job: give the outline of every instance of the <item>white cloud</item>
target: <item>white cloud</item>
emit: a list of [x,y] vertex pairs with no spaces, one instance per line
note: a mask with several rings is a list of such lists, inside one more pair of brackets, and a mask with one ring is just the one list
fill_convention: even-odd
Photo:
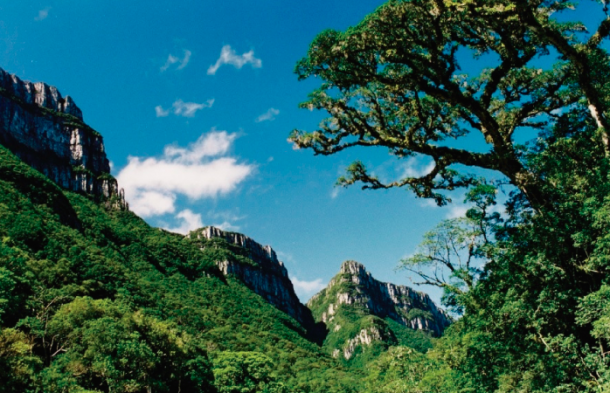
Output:
[[185,102],[178,98],[172,105],[172,109],[165,109],[160,105],[155,107],[155,112],[157,117],[164,117],[169,116],[170,112],[177,116],[190,117],[194,117],[197,111],[201,110],[205,108],[211,108],[216,100],[212,99],[208,99],[205,103]]
[[214,75],[221,66],[225,64],[232,65],[240,70],[244,65],[249,64],[254,68],[262,68],[262,61],[259,59],[254,57],[254,52],[252,50],[241,55],[237,55],[230,45],[226,45],[222,47],[220,56],[214,65],[212,65],[208,68],[207,73],[209,75]]
[[274,108],[270,108],[266,113],[259,115],[255,121],[256,122],[271,121],[275,120],[275,116],[279,115],[280,111]]
[[185,50],[184,56],[180,64],[177,69],[180,70],[186,67],[188,64],[190,60],[192,53],[191,51],[187,50]]
[[172,106],[173,108],[173,114],[186,117],[194,117],[195,113],[199,110],[206,108],[210,108],[213,106],[215,99],[210,99],[203,103],[185,102],[181,100],[175,101]]
[[176,199],[176,195],[171,193],[165,192],[151,191],[141,190],[143,191],[133,193],[133,197],[129,200],[131,209],[137,214],[143,217],[149,217],[168,213],[172,213],[176,210],[174,204]]
[[410,157],[405,163],[401,165],[402,173],[402,177],[411,177],[415,178],[424,176],[430,173],[434,169],[435,165],[434,161],[432,161],[427,164],[423,164],[419,158],[415,157]]
[[331,192],[331,198],[333,199],[337,198],[341,191],[339,187],[333,187],[332,191]]
[[166,62],[160,69],[161,72],[166,71],[171,65],[176,63],[177,61],[178,63],[178,58],[170,54],[167,59]]
[[311,281],[300,280],[292,275],[290,279],[292,282],[296,292],[300,299],[304,300],[322,289],[326,286],[321,278],[318,278]]
[[188,64],[190,60],[192,53],[192,52],[188,50],[184,50],[184,55],[182,59],[179,58],[171,54],[169,54],[167,59],[165,63],[161,68],[160,66],[160,71],[163,72],[165,71],[173,65],[177,63],[181,63],[175,69],[180,70],[186,67]]
[[446,218],[451,219],[456,218],[465,217],[466,213],[470,208],[470,206],[462,204],[458,204],[452,203],[453,204],[449,205],[449,210],[446,215]]
[[[451,219],[465,217],[468,210],[474,206],[472,204],[463,202],[465,195],[463,194],[451,194],[452,202],[444,206],[440,207],[431,199],[423,199],[418,202],[419,206],[426,208],[439,208],[443,212],[445,212],[445,219]],[[501,198],[496,205],[489,206],[487,209],[488,215],[496,212],[505,218],[507,217],[505,206]]]
[[190,164],[200,162],[206,157],[211,157],[226,154],[237,136],[236,134],[229,134],[224,131],[217,131],[213,129],[210,133],[202,135],[197,141],[185,148],[173,145],[169,145],[164,148],[164,156],[173,161],[184,164]]
[[438,207],[437,203],[432,199],[420,199],[418,203],[419,205],[419,206],[427,208],[434,208]]
[[36,21],[41,21],[47,18],[49,14],[51,7],[47,7],[43,9],[38,11],[38,15],[33,19]]
[[164,110],[160,105],[155,107],[155,112],[157,117],[165,117],[169,115],[169,110]]
[[126,197],[133,211],[147,217],[175,212],[176,196],[183,195],[194,201],[206,198],[214,198],[231,192],[253,172],[255,166],[237,162],[236,158],[225,156],[237,136],[223,131],[217,131],[213,129],[210,133],[204,134],[196,141],[185,148],[172,145],[166,146],[162,157],[129,157],[127,166],[122,169],[117,176],[118,183],[124,188]]
[[445,218],[450,219],[462,217],[465,217],[466,212],[471,208],[471,206],[460,201],[464,201],[464,194],[455,194],[451,196],[452,202],[444,206],[439,207],[433,199],[422,199],[418,201],[419,206],[423,208],[439,208],[443,212],[445,212]]
[[190,209],[185,209],[178,213],[175,217],[178,219],[182,220],[182,224],[180,226],[172,228],[164,228],[167,230],[173,232],[179,233],[185,235],[191,231],[200,228],[204,227],[200,214],[193,213]]

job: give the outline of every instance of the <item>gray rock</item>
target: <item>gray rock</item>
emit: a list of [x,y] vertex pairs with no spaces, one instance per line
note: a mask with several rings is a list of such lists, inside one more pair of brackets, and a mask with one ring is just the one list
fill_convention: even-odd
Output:
[[[379,281],[372,277],[363,265],[354,261],[347,261],[342,264],[339,274],[331,280],[327,287],[319,293],[313,296],[307,304],[311,306],[320,296],[327,296],[333,287],[341,283],[349,283],[350,290],[346,292],[338,292],[335,299],[327,299],[330,303],[327,311],[322,314],[321,319],[325,323],[331,321],[336,309],[339,304],[347,304],[367,309],[370,314],[383,318],[387,317],[405,326],[418,330],[424,330],[432,332],[437,336],[441,335],[446,327],[450,326],[451,320],[444,310],[437,307],[427,294],[416,291],[406,286],[392,284]],[[410,310],[421,310],[431,314],[431,319],[420,316],[413,318],[409,318]]]
[[223,231],[215,227],[209,226],[192,232],[187,236],[193,239],[202,238],[206,239],[221,238],[246,250],[249,258],[253,261],[254,265],[245,264],[231,261],[216,261],[217,265],[225,276],[234,276],[272,305],[289,315],[299,322],[307,329],[313,328],[314,322],[311,313],[298,299],[283,262],[279,261],[275,252],[270,246],[264,246],[242,234]]
[[23,81],[16,76],[0,69],[0,142],[29,165],[38,170],[65,189],[107,198],[117,195],[118,205],[126,207],[122,190],[119,190],[116,180],[110,175],[110,167],[101,135],[84,123],[81,111],[69,96],[63,97],[56,88],[39,82],[35,83]]

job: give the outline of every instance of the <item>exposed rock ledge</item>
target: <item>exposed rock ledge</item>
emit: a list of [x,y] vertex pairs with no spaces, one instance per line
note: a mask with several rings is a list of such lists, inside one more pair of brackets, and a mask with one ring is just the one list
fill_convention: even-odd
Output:
[[206,239],[221,238],[246,250],[249,258],[253,261],[254,265],[246,264],[230,261],[216,261],[217,265],[226,277],[230,275],[237,277],[247,286],[277,308],[283,311],[298,321],[308,330],[315,326],[310,310],[300,303],[283,262],[279,261],[275,252],[270,246],[263,246],[243,234],[223,231],[217,228],[210,226],[191,232],[188,236],[193,239],[202,238]]
[[439,336],[450,323],[450,319],[444,311],[436,306],[427,294],[422,293],[405,286],[382,282],[374,279],[362,264],[354,261],[347,261],[342,264],[339,274],[333,278],[325,289],[311,298],[307,304],[311,306],[321,296],[327,296],[335,291],[331,288],[342,283],[348,283],[349,291],[338,291],[332,299],[328,299],[329,304],[328,308],[321,316],[321,320],[326,323],[331,321],[338,305],[343,304],[352,305],[368,309],[370,313],[382,318],[389,318],[403,325],[413,329],[430,331]]
[[25,162],[41,172],[62,187],[69,190],[86,193],[107,198],[118,196],[117,204],[126,206],[122,191],[118,189],[117,182],[110,174],[110,166],[105,151],[102,136],[84,123],[81,111],[69,96],[63,97],[56,88],[42,83],[33,83],[25,81],[0,69],[0,142]]
[[[383,337],[380,331],[376,327],[372,327],[367,329],[363,329],[353,338],[347,341],[343,349],[343,356],[347,361],[351,358],[358,347],[364,345],[368,346],[372,345],[374,341],[382,341]],[[337,358],[340,352],[337,350],[333,352],[333,357]]]

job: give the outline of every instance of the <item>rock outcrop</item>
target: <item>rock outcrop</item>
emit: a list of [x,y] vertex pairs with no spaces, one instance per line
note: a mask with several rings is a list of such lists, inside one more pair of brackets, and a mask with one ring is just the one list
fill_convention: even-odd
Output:
[[0,143],[8,148],[26,163],[44,174],[63,188],[106,198],[118,196],[118,204],[125,206],[124,197],[118,188],[116,180],[110,175],[110,166],[105,151],[102,136],[84,123],[81,111],[69,96],[63,97],[56,88],[42,83],[35,83],[24,81],[0,69]]
[[[341,356],[348,361],[359,348],[375,345],[387,346],[400,344],[397,335],[404,331],[422,331],[434,336],[440,336],[451,321],[447,314],[435,305],[428,295],[416,291],[408,287],[379,281],[372,277],[363,265],[354,261],[346,261],[342,265],[339,273],[329,282],[328,286],[310,299],[307,306],[312,310],[315,320],[324,323],[328,332],[325,344],[330,353],[335,357]],[[388,320],[395,322],[392,327]]]
[[[283,262],[279,261],[275,252],[269,245],[263,246],[245,235],[237,233],[224,231],[211,226],[190,232],[187,236],[192,240],[221,238],[229,243],[240,247],[245,251],[247,258],[254,263],[244,263],[234,260],[220,260],[215,262],[224,275],[236,277],[252,290],[277,308],[283,311],[298,321],[307,329],[311,329],[314,325],[313,318],[310,311],[298,299]],[[202,248],[206,246],[203,242]]]
[[[328,309],[322,313],[321,320],[325,323],[332,319],[338,306],[342,304],[351,305],[368,310],[370,314],[383,318],[389,318],[403,325],[416,330],[426,330],[439,337],[444,330],[451,322],[447,314],[441,309],[437,307],[427,294],[422,293],[405,286],[382,282],[374,279],[362,264],[354,261],[346,261],[341,265],[340,273],[331,280],[327,287],[309,300],[308,305],[312,305],[319,301],[321,297],[327,297]],[[333,299],[328,298],[329,293],[334,293]],[[334,287],[342,288],[333,292]]]
[[406,286],[397,285],[390,283],[381,282],[373,278],[363,265],[354,261],[347,261],[342,264],[339,275],[332,279],[326,289],[312,297],[308,304],[314,303],[317,297],[322,296],[338,284],[347,283],[344,291],[338,291],[334,302],[329,304],[328,310],[322,314],[321,320],[325,322],[331,318],[336,307],[341,304],[354,305],[365,308],[373,315],[383,318],[387,317],[403,325],[413,329],[430,331],[439,337],[450,323],[450,319],[445,312],[437,307],[428,295],[414,290]]

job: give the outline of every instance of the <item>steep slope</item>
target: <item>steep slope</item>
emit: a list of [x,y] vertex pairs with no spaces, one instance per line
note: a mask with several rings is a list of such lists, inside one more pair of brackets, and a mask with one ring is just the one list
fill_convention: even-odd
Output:
[[214,241],[215,247],[204,250],[185,237],[148,226],[121,203],[115,181],[107,173],[109,169],[101,137],[82,122],[82,114],[69,98],[62,98],[56,89],[43,84],[30,84],[2,72],[0,94],[0,224],[0,392],[213,392],[231,382],[239,389],[284,392],[350,392],[354,377],[311,342],[301,324],[249,289],[233,275],[224,276],[217,267],[221,261],[236,260],[256,267],[261,261],[258,255],[237,250],[232,243]]
[[[194,231],[186,237],[149,226],[129,210],[109,170],[101,136],[83,123],[81,112],[69,97],[63,98],[56,89],[41,83],[32,84],[0,71],[0,392],[226,392],[363,392],[364,371],[347,367],[355,364],[355,353],[367,353],[356,358],[363,364],[394,344],[406,344],[425,350],[431,338],[400,324],[418,318],[401,312],[417,300],[418,308],[426,298],[375,280],[356,264],[344,268],[354,289],[339,279],[311,304],[320,323],[316,324],[310,310],[299,303],[285,268],[269,246],[262,246],[246,236],[209,227]],[[424,314],[413,326],[437,332],[442,330]],[[345,363],[332,357],[341,343]],[[320,349],[325,334],[318,334],[325,322],[331,331]],[[341,300],[332,300],[336,306],[326,304],[341,288]],[[436,314],[431,304],[426,310]]]
[[283,311],[301,323],[307,330],[312,331],[315,324],[310,310],[300,302],[295,292],[283,262],[279,261],[275,252],[269,245],[263,246],[245,235],[237,233],[224,231],[214,227],[206,227],[191,232],[186,236],[204,251],[208,248],[211,253],[220,247],[232,250],[234,258],[227,254],[217,255],[216,263],[222,273],[226,276],[231,276],[235,277],[274,306]]
[[359,353],[367,354],[361,362],[378,354],[392,345],[407,345],[423,351],[430,346],[431,338],[440,335],[450,323],[449,317],[431,301],[427,295],[407,287],[381,282],[373,278],[363,265],[353,261],[346,261],[342,265],[339,273],[329,282],[328,286],[309,300],[307,306],[312,310],[315,320],[325,323],[328,331],[323,347],[335,357],[351,360]]
[[[215,391],[215,380],[227,372],[217,360],[245,357],[247,361],[262,359],[259,372],[266,372],[266,384],[281,383],[290,391],[337,392],[349,391],[351,376],[320,351],[319,347],[305,338],[306,332],[296,321],[275,308],[234,278],[225,279],[216,267],[216,261],[182,236],[150,227],[131,212],[101,205],[85,195],[64,191],[0,146],[0,320],[0,391],[5,392],[123,391],[144,392],[153,385],[155,392],[198,391]],[[65,213],[76,215],[79,226],[65,225],[61,216]]]
[[70,190],[108,198],[115,196],[119,197],[119,204],[124,204],[123,194],[118,189],[116,181],[110,174],[109,161],[106,156],[102,136],[84,123],[82,112],[69,96],[63,97],[56,88],[42,83],[33,83],[25,81],[0,69],[0,143],[8,148],[25,162],[45,175],[63,188]]

